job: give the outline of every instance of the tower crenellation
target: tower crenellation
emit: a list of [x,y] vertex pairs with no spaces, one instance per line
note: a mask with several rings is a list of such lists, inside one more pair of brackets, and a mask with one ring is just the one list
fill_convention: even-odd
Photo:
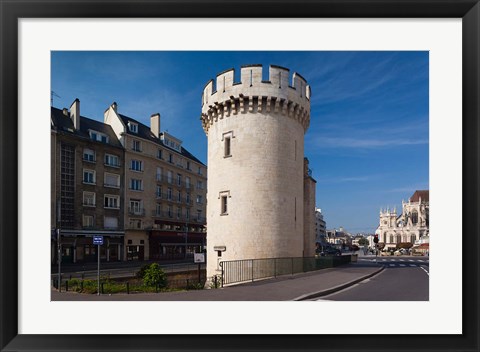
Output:
[[202,112],[201,117],[203,129],[207,135],[211,126],[220,119],[244,113],[257,113],[261,114],[280,113],[296,120],[303,126],[305,133],[310,123],[310,102],[311,90],[305,79],[299,74],[294,72],[291,77],[289,69],[274,65],[269,65],[269,80],[263,80],[263,65],[243,65],[240,70],[240,82],[235,82],[235,69],[229,69],[218,74],[215,80],[211,80],[205,85],[202,96]]

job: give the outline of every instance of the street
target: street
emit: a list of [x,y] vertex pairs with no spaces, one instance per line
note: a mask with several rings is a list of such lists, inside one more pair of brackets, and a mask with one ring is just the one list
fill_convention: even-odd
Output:
[[359,257],[359,263],[385,266],[385,270],[372,277],[343,290],[314,300],[349,301],[428,301],[429,297],[429,261],[428,257],[376,257]]

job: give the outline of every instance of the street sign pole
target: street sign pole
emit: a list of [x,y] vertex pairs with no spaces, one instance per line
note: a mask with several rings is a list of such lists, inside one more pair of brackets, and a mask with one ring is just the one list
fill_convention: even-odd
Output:
[[98,256],[98,260],[97,275],[97,295],[100,295],[100,244],[97,245]]
[[103,245],[103,236],[93,236],[93,244],[98,246],[97,247],[98,262],[97,269],[97,295],[100,295],[100,246]]

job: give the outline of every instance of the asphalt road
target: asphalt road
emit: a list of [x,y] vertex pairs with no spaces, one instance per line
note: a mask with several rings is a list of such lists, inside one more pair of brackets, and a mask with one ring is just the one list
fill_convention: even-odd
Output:
[[[346,289],[315,300],[350,301],[429,301],[429,262],[428,257],[377,257],[376,261],[379,265],[383,265],[386,269],[377,275],[365,280]],[[359,258],[360,261],[367,263],[375,263],[375,258],[370,257],[366,258]]]

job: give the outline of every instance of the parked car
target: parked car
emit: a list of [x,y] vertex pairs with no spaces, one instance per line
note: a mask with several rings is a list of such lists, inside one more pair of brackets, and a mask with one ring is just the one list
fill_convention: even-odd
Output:
[[339,256],[341,255],[341,251],[338,249],[330,247],[331,248],[326,248],[322,251],[320,253],[321,256]]

